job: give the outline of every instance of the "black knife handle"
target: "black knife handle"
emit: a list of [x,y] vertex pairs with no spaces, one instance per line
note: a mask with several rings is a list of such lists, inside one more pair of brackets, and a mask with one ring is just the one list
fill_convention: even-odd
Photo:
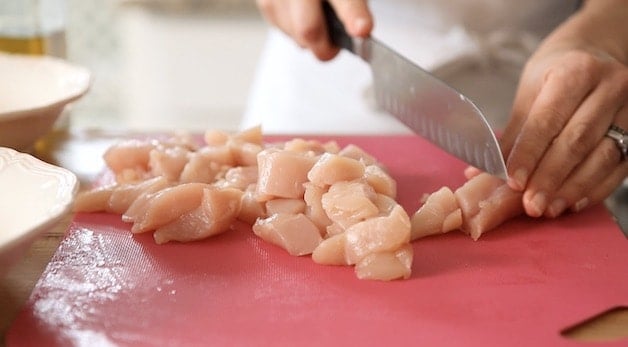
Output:
[[331,4],[327,1],[323,1],[322,5],[330,41],[335,45],[341,48],[347,49],[347,50],[355,54],[354,48],[353,41],[346,31],[342,23],[336,14]]

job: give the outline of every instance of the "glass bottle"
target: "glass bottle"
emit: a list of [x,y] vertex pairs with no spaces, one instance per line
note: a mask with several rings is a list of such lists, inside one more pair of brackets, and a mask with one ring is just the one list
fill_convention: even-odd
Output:
[[25,54],[48,55],[65,58],[66,54],[65,33],[65,0],[0,0],[0,51]]
[[[65,0],[0,0],[0,53],[7,53],[51,56],[62,59],[66,59],[66,38],[65,34],[66,24],[66,13]],[[58,139],[66,135],[69,128],[69,109],[67,106],[57,119],[51,131],[36,142],[32,154],[45,157],[54,147]]]

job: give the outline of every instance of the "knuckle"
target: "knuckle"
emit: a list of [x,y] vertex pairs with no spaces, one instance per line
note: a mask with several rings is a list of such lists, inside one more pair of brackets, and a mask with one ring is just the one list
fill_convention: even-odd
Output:
[[591,128],[589,125],[582,123],[576,123],[565,130],[565,136],[563,136],[567,154],[573,157],[579,158],[583,157],[589,153],[595,143],[593,136],[591,136]]
[[607,167],[602,169],[611,169],[621,158],[621,154],[619,150],[615,144],[610,142],[606,145],[600,146],[599,153],[600,158],[603,163],[607,165]]
[[573,51],[569,53],[569,57],[571,62],[571,67],[585,76],[594,76],[599,72],[601,64],[599,59],[590,53],[583,51]]
[[554,66],[548,70],[545,76],[546,79],[555,79],[563,83],[568,88],[573,88],[574,86],[588,84],[597,79],[598,79],[601,71],[601,63],[598,58],[587,52],[583,51],[572,51],[565,54],[563,63]]
[[532,125],[531,129],[535,129],[536,135],[542,138],[547,138],[552,137],[559,133],[562,128],[564,124],[564,120],[566,117],[562,112],[557,109],[548,106],[542,109],[538,110],[536,114],[531,116]]

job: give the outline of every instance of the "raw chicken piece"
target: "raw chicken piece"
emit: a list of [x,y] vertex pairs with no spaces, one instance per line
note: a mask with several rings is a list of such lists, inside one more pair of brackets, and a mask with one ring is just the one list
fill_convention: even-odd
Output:
[[259,145],[263,145],[263,135],[262,131],[261,126],[255,126],[241,131],[232,135],[231,138],[234,140]]
[[345,255],[345,251],[346,237],[344,233],[339,233],[341,234],[334,235],[322,241],[314,250],[312,254],[312,260],[316,263],[324,265],[348,265]]
[[356,264],[368,254],[389,251],[393,251],[398,249],[410,241],[410,221],[408,216],[402,206],[396,205],[388,216],[382,216],[371,218],[359,223],[353,225],[345,231],[346,239],[345,249],[346,259],[348,264]]
[[367,165],[364,171],[364,177],[367,183],[378,193],[384,194],[392,198],[396,198],[397,191],[397,187],[396,182],[390,175],[379,166],[375,165]]
[[298,153],[309,153],[312,155],[319,155],[327,152],[323,144],[318,141],[312,140],[307,140],[300,138],[296,138],[285,142],[282,149]]
[[336,141],[331,140],[324,143],[323,142],[323,147],[326,153],[338,154],[340,151],[341,150],[340,147]]
[[289,199],[279,198],[271,200],[265,202],[266,211],[269,216],[275,214],[279,213],[288,214],[296,214],[305,212],[305,204],[304,200],[300,199]]
[[329,237],[337,235],[343,233],[347,229],[336,222],[333,222],[325,228],[325,232],[323,236],[325,237]]
[[119,185],[113,190],[108,202],[108,207],[103,211],[114,213],[121,214],[127,211],[131,205],[140,195],[156,192],[170,186],[170,183],[163,177],[159,176],[147,180],[135,183],[127,183]]
[[504,184],[502,180],[486,173],[482,173],[466,181],[462,186],[455,190],[455,195],[458,201],[458,203],[463,213],[463,218],[466,219],[475,215],[479,212],[480,208],[479,202],[489,197],[496,189]]
[[299,153],[306,153],[310,155],[316,156],[320,155],[324,153],[337,153],[340,149],[336,141],[330,141],[323,143],[319,141],[315,140],[306,140],[302,138],[295,138],[285,142],[281,147],[282,149]]
[[313,183],[320,186],[332,185],[337,182],[344,181],[349,181],[357,179],[363,176],[365,167],[363,163],[355,159],[334,154],[328,153],[324,153],[318,160],[308,173],[307,178]]
[[113,184],[114,185],[109,185],[95,188],[90,190],[83,191],[78,193],[73,204],[73,212],[95,212],[106,211],[109,207],[109,201],[111,196],[117,185]]
[[257,187],[258,200],[266,200],[273,197],[290,198],[303,198],[305,189],[303,185],[307,180],[308,173],[316,161],[316,158],[302,154],[289,151],[274,149],[267,149],[257,154],[259,173]]
[[377,207],[379,212],[378,216],[386,216],[390,214],[395,207],[399,205],[396,200],[387,195],[378,193],[375,198],[374,202]]
[[256,156],[263,148],[261,128],[258,126],[234,134],[230,134],[222,131],[207,131],[204,135],[206,146],[201,149],[208,152],[217,163],[233,166],[252,166],[256,165]]
[[121,173],[125,169],[148,171],[149,169],[149,153],[157,146],[157,142],[137,140],[133,139],[120,142],[107,149],[103,156],[103,158],[106,164],[116,175]]
[[253,230],[255,234],[263,239],[284,249],[290,254],[296,256],[311,254],[314,250],[322,241],[318,228],[303,214],[281,214],[276,214],[264,219],[258,219],[253,226]]
[[252,226],[258,218],[266,218],[266,213],[265,206],[264,202],[258,201],[256,197],[255,189],[255,185],[250,185],[243,193],[241,200],[241,207],[240,212],[237,218],[242,221]]
[[136,219],[141,218],[147,209],[153,197],[161,190],[157,190],[153,192],[143,192],[134,200],[126,211],[122,214],[121,219],[123,222],[130,223],[134,223]]
[[116,174],[115,179],[118,184],[132,183],[152,178],[153,176],[149,171],[145,171],[140,169],[123,169],[120,173]]
[[155,242],[161,244],[171,241],[188,242],[205,238],[222,233],[228,230],[235,221],[239,213],[242,191],[236,189],[228,188],[222,189],[211,186],[205,186],[202,190],[202,201],[198,207],[177,217],[170,222],[157,228],[153,235]]
[[328,191],[322,195],[321,201],[323,208],[330,220],[336,223],[341,227],[345,229],[352,225],[378,215],[379,210],[374,202],[376,194],[372,187],[362,181],[340,181],[331,185]]
[[173,136],[161,141],[160,144],[162,146],[181,147],[185,148],[191,152],[198,150],[200,146],[199,146],[198,142],[195,137],[188,132],[184,131],[176,131]]
[[455,195],[447,186],[442,188],[428,196],[421,208],[415,212],[411,218],[411,241],[426,236],[444,233],[461,228],[462,224],[462,212]]
[[306,204],[305,215],[317,225],[323,236],[326,232],[326,228],[333,223],[332,222],[327,215],[323,207],[321,202],[323,194],[327,192],[327,189],[316,185],[310,182],[306,182],[304,185],[305,190],[304,195],[304,200]]
[[229,145],[225,144],[220,146],[208,146],[200,148],[196,153],[206,158],[207,161],[214,162],[218,164],[225,165],[231,167],[235,166],[235,159]]
[[155,229],[164,225],[176,219],[185,213],[199,206],[203,197],[204,188],[208,187],[208,184],[198,183],[186,183],[161,190],[153,194],[149,200],[143,211],[137,211],[135,215],[131,216],[134,223],[131,230],[134,233],[140,233]]
[[472,178],[455,191],[455,196],[462,210],[463,221],[462,230],[467,233],[476,241],[483,233],[496,227],[509,219],[522,214],[524,210],[522,202],[522,192],[518,192],[510,189],[506,183],[500,179],[486,173],[482,173]]
[[149,163],[150,171],[153,176],[162,176],[170,181],[174,181],[179,180],[180,175],[189,159],[188,154],[191,152],[186,148],[178,146],[170,147],[157,146],[157,147],[149,152]]
[[413,250],[411,244],[406,244],[397,250],[391,251],[372,253],[368,254],[356,264],[355,269],[356,274],[359,279],[363,279],[389,281],[402,278],[407,279],[410,277],[413,258]]
[[222,176],[228,166],[215,161],[208,155],[204,155],[203,151],[197,151],[189,154],[189,159],[183,168],[180,175],[179,180],[182,183],[212,183],[216,181],[217,177]]
[[356,160],[361,161],[365,166],[375,165],[379,162],[372,156],[358,146],[353,144],[349,144],[342,149],[338,154],[345,157],[352,158]]
[[204,140],[207,145],[211,147],[220,146],[221,146],[225,145],[230,138],[230,137],[229,133],[223,131],[217,130],[207,130],[204,134]]
[[[296,139],[282,143],[263,145],[260,126],[234,134],[218,131],[209,131],[204,134],[205,146],[199,147],[190,141],[192,137],[130,143],[108,153],[117,182],[116,191],[104,189],[85,196],[83,207],[96,203],[118,213],[124,209],[123,221],[133,223],[132,233],[155,230],[153,235],[156,243],[172,241],[186,242],[208,237],[229,230],[237,218],[252,225],[254,233],[265,240],[283,248],[293,255],[312,254],[314,261],[324,264],[347,265],[359,264],[355,273],[364,278],[383,279],[407,278],[413,255],[409,247],[410,223],[407,215],[394,199],[397,188],[395,182],[373,157],[355,145],[340,148],[336,142]],[[163,182],[166,188],[148,181]],[[137,158],[124,158],[125,153]]]
[[258,178],[258,170],[257,166],[239,166],[228,169],[226,172],[224,179],[217,182],[217,186],[224,187],[229,187],[238,189],[243,191],[249,186],[256,183]]
[[257,157],[258,153],[262,151],[263,147],[257,144],[244,142],[234,141],[230,141],[228,142],[234,161],[234,166],[257,166]]

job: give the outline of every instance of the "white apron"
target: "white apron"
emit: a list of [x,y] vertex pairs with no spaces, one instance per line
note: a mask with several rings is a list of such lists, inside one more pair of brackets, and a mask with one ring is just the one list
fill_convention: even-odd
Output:
[[[575,11],[577,0],[378,0],[369,1],[376,22],[373,35],[422,67],[430,71],[467,96],[484,112],[494,128],[503,128],[508,118],[519,75],[526,60],[545,36]],[[336,134],[376,134],[409,133],[408,129],[392,117],[377,109],[373,98],[369,67],[357,57],[344,50],[331,62],[320,62],[308,51],[301,49],[289,38],[277,30],[271,29],[250,94],[241,128],[261,124],[265,133],[311,134],[315,133]]]

